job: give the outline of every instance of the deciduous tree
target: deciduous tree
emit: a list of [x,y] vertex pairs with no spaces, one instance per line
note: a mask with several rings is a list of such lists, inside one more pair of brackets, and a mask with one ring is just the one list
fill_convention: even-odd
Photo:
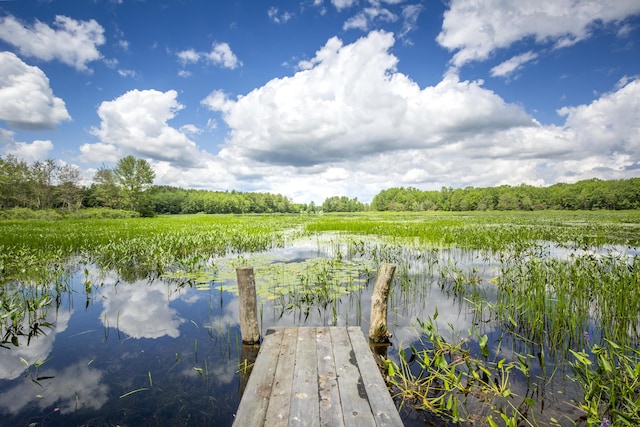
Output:
[[152,185],[155,177],[155,173],[149,163],[143,159],[139,159],[129,155],[119,160],[113,171],[117,182],[124,191],[125,199],[127,206],[131,209],[140,212],[145,208],[144,197],[144,191]]

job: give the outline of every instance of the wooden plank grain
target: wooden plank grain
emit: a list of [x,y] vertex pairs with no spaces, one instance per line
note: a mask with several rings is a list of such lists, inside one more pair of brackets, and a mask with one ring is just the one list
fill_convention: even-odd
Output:
[[380,373],[364,335],[358,327],[287,327],[268,329],[237,411],[233,427],[276,426],[339,426],[403,426],[401,419]]
[[376,364],[368,344],[362,333],[361,329],[357,327],[347,327],[353,349],[356,356],[356,361],[360,371],[367,394],[369,403],[377,426],[394,427],[399,427],[404,425],[399,414],[387,387]]
[[298,328],[292,327],[282,328],[283,337],[279,353],[278,362],[275,371],[274,380],[269,403],[265,419],[265,425],[269,427],[274,427],[287,426],[289,421],[290,401],[295,363],[296,350],[298,334]]
[[345,425],[369,427],[375,425],[375,421],[371,411],[364,384],[357,365],[357,361],[348,332],[346,328],[331,328],[331,334],[333,347],[333,351],[336,367],[338,385]]
[[237,411],[233,425],[238,427],[253,426],[263,426],[266,413],[270,399],[277,361],[283,336],[283,330],[267,331],[268,332],[261,347],[246,388]]
[[293,381],[291,392],[290,413],[289,424],[299,426],[319,426],[319,422],[320,418],[319,414],[318,381],[316,339],[316,329],[312,327],[298,327],[298,333]]
[[328,327],[321,327],[316,329],[316,340],[318,367],[318,387],[320,418],[320,425],[328,427],[344,427],[344,421],[338,385],[336,369],[332,346],[330,328]]

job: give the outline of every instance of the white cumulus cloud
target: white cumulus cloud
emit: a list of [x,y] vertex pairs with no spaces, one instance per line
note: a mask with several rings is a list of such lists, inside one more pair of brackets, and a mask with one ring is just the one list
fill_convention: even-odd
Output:
[[30,164],[37,161],[43,161],[49,158],[49,154],[54,148],[53,143],[49,140],[35,140],[31,143],[21,142],[15,142],[5,147],[5,153],[13,155],[16,157],[21,159]]
[[337,10],[341,10],[352,7],[356,4],[357,4],[357,0],[330,0],[333,5]]
[[281,11],[276,7],[270,7],[267,13],[270,20],[278,24],[282,24],[287,22],[294,17],[294,13],[287,11]]
[[531,61],[536,59],[538,55],[532,51],[528,51],[528,52],[515,56],[492,68],[490,74],[495,77],[507,77],[511,75],[518,70],[522,68],[524,64]]
[[506,103],[494,93],[483,88],[480,82],[459,81],[456,75],[451,75],[435,86],[422,89],[405,75],[396,70],[397,58],[388,52],[395,40],[392,34],[375,30],[352,44],[344,46],[338,38],[331,38],[303,68],[307,68],[291,77],[273,80],[234,101],[222,97],[217,91],[203,102],[211,108],[221,112],[231,131],[225,150],[233,151],[244,157],[265,163],[301,166],[313,166],[350,157],[414,148],[426,148],[458,140],[468,134],[489,133],[502,128],[534,125],[533,121],[520,107]]
[[346,21],[343,25],[343,30],[357,29],[367,32],[372,25],[378,22],[394,22],[398,20],[398,16],[389,10],[379,6],[368,7],[359,12],[354,16]]
[[200,59],[200,54],[193,49],[186,49],[188,50],[181,51],[177,53],[177,55],[180,60],[183,64],[184,65],[191,63],[197,63]]
[[208,60],[221,67],[225,68],[234,69],[242,65],[242,63],[232,51],[228,43],[214,43],[210,52],[205,55]]
[[49,80],[42,70],[37,67],[29,66],[14,54],[10,52],[0,52],[0,105],[0,120],[4,121],[11,127],[19,129],[46,129],[51,128],[60,123],[71,119],[64,102],[61,98],[55,97],[49,84]]
[[16,47],[21,55],[38,58],[45,61],[58,60],[81,71],[89,71],[87,63],[100,59],[101,55],[97,48],[105,43],[104,29],[96,20],[80,21],[64,16],[58,15],[55,19],[52,27],[38,20],[31,26],[22,23],[12,16],[0,17],[0,39]]
[[176,55],[183,66],[197,63],[201,61],[206,61],[222,68],[235,69],[242,66],[242,63],[232,50],[229,44],[224,42],[222,43],[214,43],[210,51],[208,52],[197,51],[192,48],[177,52]]
[[111,156],[128,154],[159,161],[165,161],[187,167],[197,166],[206,156],[187,135],[184,130],[177,129],[167,124],[184,107],[177,100],[177,92],[173,90],[163,92],[155,90],[132,90],[111,101],[102,102],[98,109],[98,114],[101,120],[100,127],[92,128],[92,133],[100,139],[99,144],[85,144],[81,149],[83,161],[97,160],[103,155],[107,154]]
[[625,78],[615,91],[603,95],[591,104],[572,107],[565,107],[559,110],[559,114],[566,117],[566,129],[579,144],[581,151],[585,151],[602,156],[612,156],[616,157],[627,156],[635,162],[640,162],[640,99],[640,79],[629,81]]
[[556,48],[567,47],[590,37],[592,25],[599,23],[619,23],[629,16],[640,13],[640,2],[633,0],[623,0],[608,2],[593,0],[560,1],[556,0],[521,1],[506,2],[502,0],[452,0],[445,14],[442,29],[436,40],[444,47],[455,52],[452,61],[453,65],[459,67],[471,61],[484,60],[497,50],[507,48],[517,41],[530,37],[539,43],[549,43]]

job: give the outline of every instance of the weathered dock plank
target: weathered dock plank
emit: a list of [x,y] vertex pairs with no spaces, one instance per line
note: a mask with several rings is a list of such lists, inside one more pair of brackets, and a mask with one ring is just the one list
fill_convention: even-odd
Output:
[[320,425],[324,427],[344,427],[344,421],[338,386],[337,375],[330,330],[327,326],[323,328],[318,328],[316,332],[316,343],[318,355],[318,379],[320,415]]
[[316,341],[315,328],[300,328],[298,331],[298,337],[293,384],[291,391],[291,404],[289,418],[289,423],[301,426],[319,426],[319,409]]
[[283,333],[283,337],[280,346],[271,394],[265,420],[265,425],[277,427],[282,426],[288,426],[291,396],[296,355],[298,332],[297,328],[292,327],[277,331]]
[[335,361],[338,375],[338,386],[343,409],[343,413],[345,425],[354,426],[371,426],[375,425],[375,421],[373,417],[361,374],[348,332],[346,328],[337,328],[331,330]]
[[356,327],[289,327],[269,329],[259,353],[237,412],[234,426],[282,426],[286,425],[305,426],[402,426],[403,424],[381,376],[362,331]]
[[359,368],[372,412],[377,426],[397,426],[398,412],[394,405],[389,406],[390,397],[388,388],[381,378],[378,366],[371,355],[369,345],[362,334],[360,329],[356,327],[348,327],[348,331],[351,341],[357,364]]
[[269,339],[265,339],[261,347],[245,390],[243,396],[247,403],[244,405],[240,405],[236,414],[236,420],[243,420],[241,425],[252,426],[264,425],[264,421],[271,397],[276,367],[274,360],[277,362],[281,346],[284,330],[278,330],[273,332]]

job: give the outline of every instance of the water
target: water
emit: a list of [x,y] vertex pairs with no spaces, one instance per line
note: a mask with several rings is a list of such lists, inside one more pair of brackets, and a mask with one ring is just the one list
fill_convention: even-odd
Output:
[[[114,277],[105,277],[103,286],[95,287],[87,306],[83,285],[77,276],[73,283],[73,291],[64,297],[58,311],[52,308],[46,317],[56,325],[43,335],[31,339],[31,343],[21,342],[18,348],[0,349],[0,407],[3,425],[162,425],[229,425],[238,402],[239,378],[237,374],[238,356],[235,339],[238,332],[236,298],[230,294],[166,284],[161,281],[125,283]],[[25,370],[25,360],[30,367]]]
[[[243,357],[238,322],[238,300],[233,291],[235,280],[229,275],[231,263],[226,263],[227,272],[217,271],[215,280],[204,283],[157,279],[127,282],[113,273],[102,273],[87,266],[89,275],[79,271],[70,278],[70,290],[47,310],[45,321],[53,325],[30,339],[21,336],[18,347],[0,348],[0,424],[10,426],[65,426],[69,425],[96,426],[165,426],[188,425],[227,426],[232,424],[246,378],[238,367]],[[364,258],[330,237],[326,240],[297,241],[284,248],[246,257],[257,263],[256,276],[261,287],[259,305],[262,334],[270,326],[309,325],[358,325],[367,334],[374,273],[369,253]],[[437,322],[445,337],[451,329],[461,333],[474,329],[490,336],[490,343],[501,339],[501,331],[472,312],[466,300],[451,290],[455,273],[439,271],[424,274],[437,263],[406,251],[393,249],[384,257],[404,259],[397,273],[388,313],[389,328],[394,335],[388,357],[398,361],[398,350],[419,344],[416,320],[437,316]],[[325,279],[347,284],[338,286],[338,291],[308,304],[278,295],[260,272],[279,274],[295,283],[302,272],[311,272],[307,259],[339,259],[348,266],[338,272],[334,269]],[[542,407],[535,408],[537,420],[572,412],[567,397],[575,394],[575,389],[561,370],[553,379],[532,361],[532,372],[542,380],[533,385],[521,379],[514,391],[523,396],[544,394]],[[440,262],[467,271],[475,269],[480,291],[492,293],[491,280],[497,267],[491,260],[474,253],[455,250],[444,250],[434,254]],[[407,425],[425,425],[424,414],[405,409],[402,414]],[[513,358],[518,342],[502,339],[501,357]],[[90,293],[86,286],[87,277],[91,279]]]

